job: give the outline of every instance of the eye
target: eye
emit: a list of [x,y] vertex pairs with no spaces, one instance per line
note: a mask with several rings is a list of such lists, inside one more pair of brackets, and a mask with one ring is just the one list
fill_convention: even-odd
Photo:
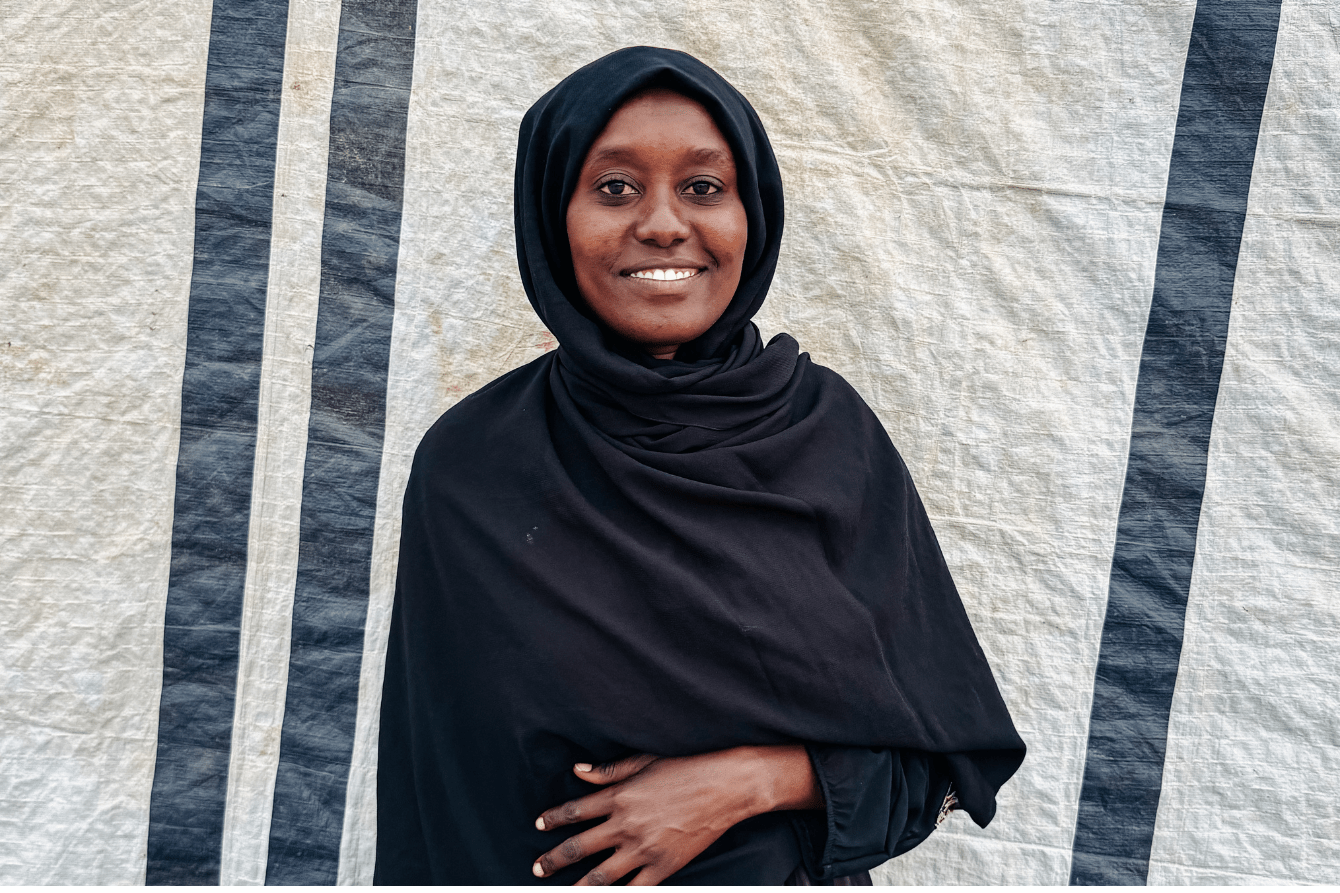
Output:
[[694,196],[709,196],[720,192],[721,188],[717,184],[704,180],[693,181],[687,188],[687,191]]
[[610,195],[619,196],[631,194],[634,191],[632,185],[624,181],[615,179],[601,183],[597,190]]

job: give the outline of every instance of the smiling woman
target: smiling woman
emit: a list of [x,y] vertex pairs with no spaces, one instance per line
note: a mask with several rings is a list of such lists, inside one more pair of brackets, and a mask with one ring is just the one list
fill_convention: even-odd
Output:
[[784,219],[780,175],[759,118],[741,95],[702,63],[680,52],[641,47],[619,51],[576,72],[539,100],[521,123],[515,198],[518,257],[528,298],[561,346],[458,403],[433,426],[419,447],[406,493],[399,571],[383,698],[378,785],[377,883],[870,883],[865,870],[920,843],[955,805],[984,825],[994,814],[996,792],[1018,767],[1024,754],[904,465],[872,411],[839,375],[812,363],[787,334],[763,344],[751,318],[765,298],[777,261]]
[[680,345],[695,340],[720,318],[738,288],[747,236],[747,218],[737,190],[735,165],[729,146],[706,110],[699,104],[671,91],[653,90],[631,99],[617,111],[588,153],[567,212],[567,227],[578,288],[588,305],[605,324],[658,359],[672,359]]

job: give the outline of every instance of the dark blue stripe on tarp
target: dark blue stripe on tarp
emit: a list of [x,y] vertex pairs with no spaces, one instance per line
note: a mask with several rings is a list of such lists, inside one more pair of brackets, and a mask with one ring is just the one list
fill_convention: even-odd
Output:
[[149,885],[218,883],[239,652],[270,245],[273,191],[288,6],[287,0],[214,0],[206,74],[200,163],[195,213],[194,263],[190,291],[170,570],[164,632],[163,676],[156,763],[150,801],[146,881]]
[[1162,779],[1169,713],[1179,663],[1211,430],[1228,330],[1233,287],[1262,112],[1272,66],[1280,6],[1278,0],[1201,0],[1196,9],[1185,69],[1162,222],[1152,302],[1140,365],[1129,455],[1100,650],[1070,879],[1072,884],[1145,884]]
[[414,51],[415,0],[343,0],[332,105],[320,300],[313,363],[311,412],[304,478],[299,557],[287,695],[268,855],[266,884],[332,884],[336,881],[347,783],[353,746],[384,426],[386,389],[403,193],[405,136]]

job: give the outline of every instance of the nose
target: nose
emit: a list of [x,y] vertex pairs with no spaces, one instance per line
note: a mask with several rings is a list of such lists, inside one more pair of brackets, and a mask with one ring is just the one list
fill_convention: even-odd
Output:
[[640,242],[648,243],[661,248],[669,248],[689,237],[689,228],[673,189],[661,188],[647,194],[641,204],[642,213],[636,223],[635,236]]

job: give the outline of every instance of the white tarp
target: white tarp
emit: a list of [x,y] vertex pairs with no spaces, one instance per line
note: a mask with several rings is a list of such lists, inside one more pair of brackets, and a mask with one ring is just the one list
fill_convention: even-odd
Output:
[[[554,345],[526,302],[516,271],[510,203],[517,123],[530,103],[572,69],[625,44],[670,45],[704,59],[751,97],[773,139],[786,185],[788,219],[779,275],[758,322],[766,335],[789,330],[816,359],[846,375],[881,417],[912,471],[1029,754],[986,831],[957,815],[920,847],[875,872],[884,883],[1065,884],[1069,878],[1098,656],[1194,2],[748,0],[662,4],[602,1],[422,3],[417,8],[384,433],[362,666],[338,867],[340,882],[370,883],[374,855],[377,712],[405,476],[421,433],[459,398]],[[212,4],[207,2],[81,3],[0,3],[0,259],[0,867],[2,883],[137,883],[146,878],[187,334]],[[1150,883],[1340,881],[1340,725],[1335,709],[1340,663],[1340,307],[1340,20],[1327,0],[1287,0],[1283,6],[1242,243],[1149,871]],[[340,6],[291,0],[284,43],[263,348],[227,794],[216,861],[222,883],[265,882],[285,700],[302,505]]]

